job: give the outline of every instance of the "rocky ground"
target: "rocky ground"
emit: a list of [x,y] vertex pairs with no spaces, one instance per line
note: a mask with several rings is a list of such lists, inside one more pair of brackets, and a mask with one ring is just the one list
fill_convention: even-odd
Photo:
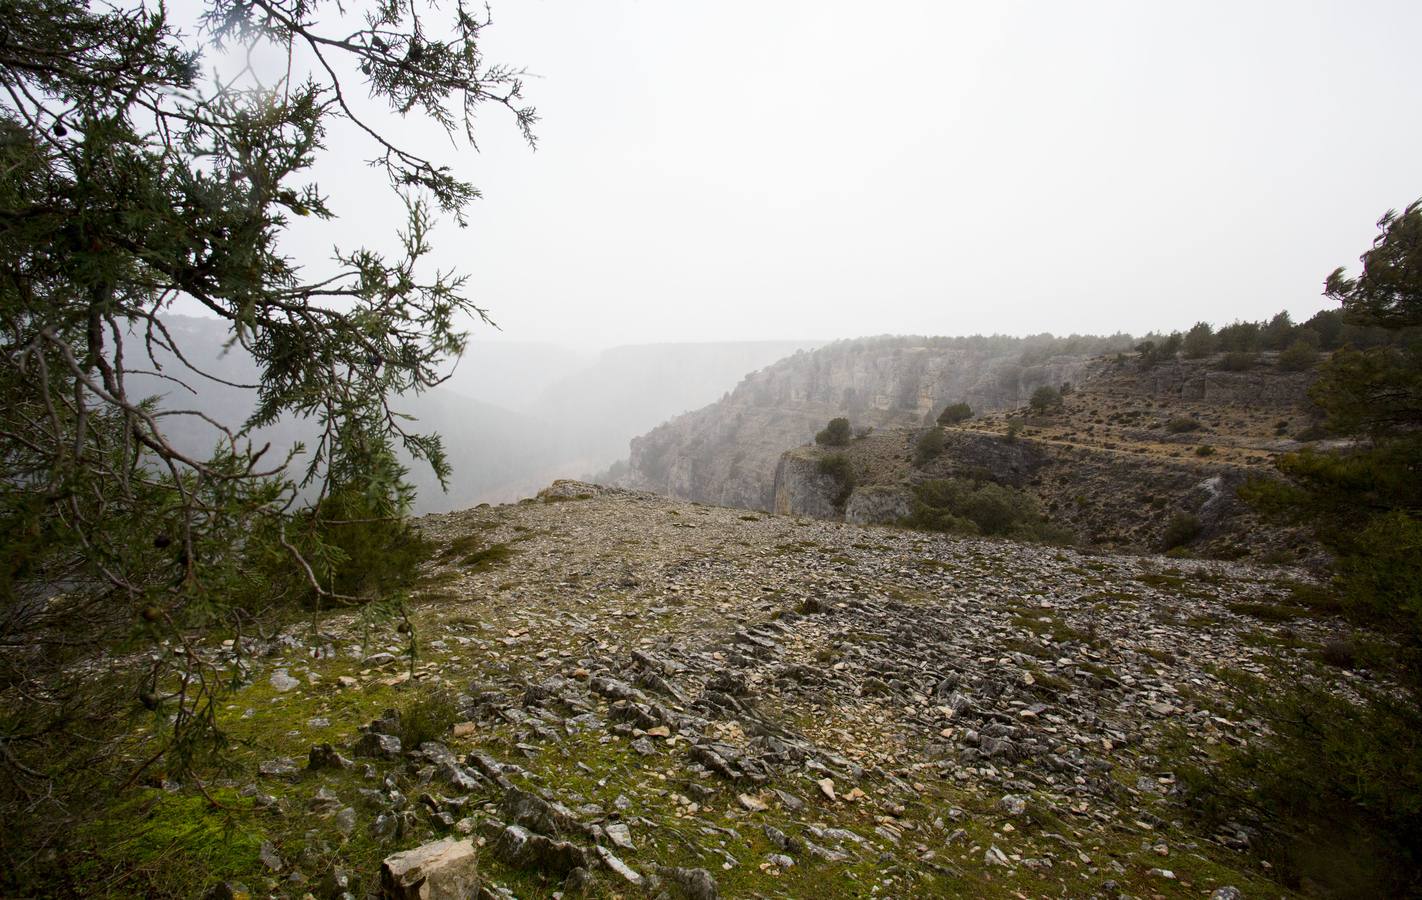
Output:
[[[1208,835],[1190,829],[1179,807],[1179,764],[1252,739],[1260,724],[1239,717],[1229,699],[1232,677],[1357,679],[1317,661],[1332,628],[1291,603],[1300,571],[1225,562],[1083,555],[1074,551],[710,508],[639,493],[562,482],[535,501],[422,518],[419,527],[441,549],[413,613],[422,652],[407,666],[403,635],[387,624],[339,616],[250,648],[265,653],[224,715],[248,767],[210,789],[241,813],[202,870],[230,897],[242,882],[258,896],[372,896],[381,858],[444,838],[474,847],[484,896],[899,897],[1284,897],[1241,824]],[[155,789],[154,829],[163,819],[164,791]],[[445,692],[450,709],[419,699]]]

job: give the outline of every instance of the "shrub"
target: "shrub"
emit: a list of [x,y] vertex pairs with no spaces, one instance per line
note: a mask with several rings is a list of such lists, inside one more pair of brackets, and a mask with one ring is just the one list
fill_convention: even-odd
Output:
[[1014,537],[1019,539],[1071,544],[1074,537],[1068,530],[1047,521],[1036,498],[1025,492],[991,482],[980,482],[962,478],[929,480],[915,487],[914,508],[906,524],[927,530]]
[[[324,552],[309,551],[313,559],[313,572],[327,589],[343,595],[375,598],[390,595],[412,585],[418,577],[418,565],[432,556],[432,546],[406,520],[380,516],[363,492],[348,488],[336,490],[323,504],[318,512],[304,514],[296,540],[303,548],[314,547],[313,538],[318,537],[324,545]],[[290,580],[294,594],[315,602],[316,597],[308,582],[298,577]]]
[[1311,424],[1298,432],[1293,438],[1300,442],[1309,442],[1321,440],[1328,436],[1328,431],[1322,424]]
[[1195,515],[1188,513],[1175,513],[1167,524],[1161,539],[1161,549],[1168,551],[1192,542],[1199,536],[1202,530],[1201,522]]
[[939,428],[935,427],[925,432],[917,441],[915,449],[915,460],[917,465],[922,465],[939,455],[944,449],[946,442],[943,432]]
[[1303,340],[1295,341],[1295,342],[1282,352],[1277,359],[1277,367],[1285,371],[1304,371],[1313,367],[1318,359],[1319,355],[1316,349]]
[[1220,362],[1220,368],[1226,371],[1245,371],[1255,368],[1260,360],[1257,351],[1247,350],[1233,351],[1226,354]]
[[1177,357],[1183,344],[1183,337],[1179,332],[1175,332],[1158,342],[1151,340],[1144,341],[1136,347],[1142,368],[1149,369],[1160,363],[1171,361]]
[[1389,632],[1399,636],[1412,647],[1422,647],[1422,518],[1406,510],[1394,509],[1374,517],[1352,537],[1347,548],[1350,552],[1338,559],[1337,572],[1350,614],[1359,619],[1382,627]]
[[1062,396],[1059,390],[1053,387],[1045,385],[1036,389],[1030,398],[1029,405],[1034,412],[1045,413],[1050,410],[1059,409],[1063,403]]
[[1198,445],[1195,450],[1195,454],[1200,457],[1208,457],[1213,455],[1217,452],[1214,447],[1210,445]]
[[1238,321],[1219,329],[1216,336],[1216,346],[1227,353],[1246,352],[1253,352],[1258,350],[1262,342],[1261,328],[1259,323],[1243,322]]
[[817,472],[832,479],[836,484],[838,489],[836,495],[832,500],[833,505],[842,508],[857,484],[857,479],[851,462],[845,453],[834,453],[821,458],[817,464]]
[[1214,352],[1216,342],[1213,330],[1209,324],[1204,322],[1198,322],[1183,336],[1183,348],[1184,354],[1187,358],[1198,359],[1209,355]]
[[948,426],[956,425],[971,418],[973,414],[970,406],[965,402],[959,402],[948,405],[939,415],[937,419],[937,424]]
[[1006,435],[1007,442],[1014,443],[1018,440],[1023,427],[1022,419],[1008,419],[1008,425]]
[[1231,817],[1241,808],[1266,811],[1268,827],[1260,830],[1261,854],[1273,860],[1284,883],[1313,882],[1315,895],[1330,897],[1414,897],[1422,887],[1422,753],[1418,753],[1418,735],[1422,733],[1422,717],[1415,703],[1400,702],[1363,687],[1364,702],[1357,705],[1320,687],[1297,686],[1284,692],[1262,682],[1247,689],[1252,713],[1269,722],[1271,730],[1230,759],[1202,788],[1197,804]]
[[400,737],[402,749],[416,749],[425,742],[442,741],[459,717],[458,704],[453,694],[444,690],[436,690],[407,702],[399,709]]
[[1357,649],[1353,641],[1345,637],[1335,636],[1326,640],[1320,652],[1321,659],[1328,665],[1350,670],[1355,667],[1357,660]]
[[1183,433],[1197,430],[1204,426],[1199,420],[1189,417],[1174,417],[1167,422],[1165,428],[1170,433]]
[[851,432],[850,424],[847,418],[839,417],[830,420],[825,428],[816,434],[815,443],[826,446],[845,446],[850,442]]

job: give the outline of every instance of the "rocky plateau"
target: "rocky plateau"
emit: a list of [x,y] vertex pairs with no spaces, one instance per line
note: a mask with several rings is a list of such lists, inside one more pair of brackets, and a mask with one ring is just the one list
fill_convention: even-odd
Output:
[[[1183,766],[1257,737],[1263,725],[1240,714],[1231,699],[1234,678],[1325,679],[1340,690],[1369,673],[1325,667],[1318,652],[1337,624],[1305,614],[1291,599],[1310,579],[1303,569],[1245,563],[1110,555],[706,506],[633,491],[561,481],[532,501],[420,518],[418,527],[440,549],[411,608],[419,655],[394,626],[341,615],[216,650],[247,673],[223,720],[247,750],[248,769],[222,786],[250,810],[238,828],[269,873],[260,884],[221,882],[215,896],[336,897],[466,895],[476,877],[479,897],[1287,897],[1258,851],[1251,822],[1203,832],[1182,812]],[[450,708],[413,743],[404,742],[426,697],[445,696]]]

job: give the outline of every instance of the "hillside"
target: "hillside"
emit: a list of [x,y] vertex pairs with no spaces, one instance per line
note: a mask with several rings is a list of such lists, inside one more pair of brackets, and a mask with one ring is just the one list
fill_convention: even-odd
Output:
[[[929,480],[958,477],[983,478],[1027,492],[1038,499],[1051,520],[1071,529],[1082,543],[1125,553],[1158,549],[1175,514],[1195,517],[1203,532],[1188,544],[1191,552],[1234,559],[1245,555],[1298,558],[1313,551],[1303,532],[1267,523],[1238,500],[1235,490],[1249,478],[1273,478],[1275,457],[1304,444],[1297,437],[1317,438],[1316,413],[1305,393],[1314,373],[1281,371],[1267,361],[1246,373],[1221,371],[1219,357],[1195,360],[1177,360],[1143,369],[1137,360],[1098,359],[1085,366],[1056,409],[1035,413],[1026,408],[991,413],[943,430],[946,446],[935,458],[919,459],[914,446],[931,426],[878,429],[840,449],[807,445],[787,452],[776,467],[774,511],[864,522],[895,522],[912,508],[913,487]],[[838,480],[822,473],[821,461],[840,453],[851,463],[857,488],[843,498]],[[1011,420],[1019,423],[1015,440],[1006,437]]]
[[1026,402],[1036,387],[1078,379],[1091,358],[1105,352],[1126,349],[1132,343],[1128,335],[1105,338],[1013,338],[997,337],[955,338],[889,337],[838,342],[808,353],[798,353],[745,378],[730,394],[717,402],[667,422],[631,442],[628,473],[619,484],[707,503],[767,509],[773,504],[774,472],[781,452],[808,441],[829,418],[848,415],[860,426],[909,427],[924,424],[946,403],[966,399],[980,410],[1010,409]]
[[[1297,605],[1298,570],[1231,563],[1116,557],[710,508],[639,493],[560,483],[536,501],[422,518],[418,526],[442,548],[412,611],[424,648],[411,677],[400,660],[405,641],[390,625],[371,634],[349,614],[294,628],[270,643],[247,638],[250,683],[233,697],[222,722],[241,743],[242,771],[208,787],[230,801],[228,812],[192,806],[178,850],[128,840],[96,847],[106,867],[141,864],[143,852],[163,853],[173,862],[139,877],[202,888],[220,878],[295,898],[335,868],[355,897],[370,892],[381,857],[447,835],[475,839],[486,897],[548,897],[570,878],[593,896],[789,897],[1070,896],[1234,897],[1287,897],[1252,848],[1253,823],[1195,832],[1180,811],[1186,764],[1207,759],[1217,746],[1249,741],[1260,726],[1232,706],[1230,680],[1239,677],[1326,681],[1341,690],[1362,674],[1322,666],[1317,649],[1335,628]],[[200,865],[185,844],[231,815],[228,848]],[[161,818],[183,795],[153,791],[151,816]],[[451,692],[448,708],[414,700],[440,688]],[[124,826],[121,810],[91,833]]]

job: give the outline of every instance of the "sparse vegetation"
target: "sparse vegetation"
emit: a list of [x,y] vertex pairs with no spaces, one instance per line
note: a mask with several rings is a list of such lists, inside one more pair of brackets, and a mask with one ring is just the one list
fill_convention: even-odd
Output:
[[461,558],[460,565],[472,572],[480,572],[487,571],[505,563],[515,552],[509,545],[502,543],[495,543],[474,550]]
[[459,718],[457,698],[449,690],[437,689],[423,693],[401,705],[396,711],[399,722],[399,736],[403,747],[414,749],[427,742],[446,741],[448,732]]
[[1204,425],[1198,419],[1191,417],[1181,417],[1177,416],[1168,420],[1165,427],[1167,432],[1174,434],[1185,433],[1201,429]]

